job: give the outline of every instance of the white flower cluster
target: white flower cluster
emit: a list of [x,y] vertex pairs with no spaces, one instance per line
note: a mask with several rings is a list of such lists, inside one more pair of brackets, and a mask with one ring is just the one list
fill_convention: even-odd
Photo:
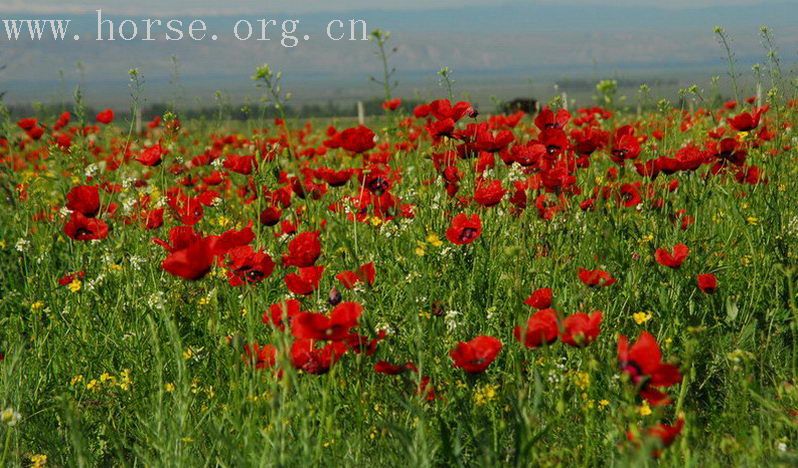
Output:
[[164,305],[165,299],[163,291],[156,291],[148,297],[147,302],[148,306],[153,309],[160,310],[164,310]]
[[26,252],[29,248],[31,244],[30,241],[24,238],[20,238],[16,243],[15,245],[15,249],[20,252],[22,253]]
[[457,318],[460,314],[460,312],[455,310],[450,310],[445,312],[444,318],[447,330],[448,333],[452,333],[458,327]]
[[10,427],[14,426],[20,421],[21,417],[20,413],[16,411],[13,408],[9,407],[0,413],[0,419],[4,423]]

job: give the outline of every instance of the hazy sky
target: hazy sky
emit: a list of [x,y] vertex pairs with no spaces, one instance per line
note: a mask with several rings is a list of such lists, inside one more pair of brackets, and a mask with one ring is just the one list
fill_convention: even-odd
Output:
[[494,4],[498,7],[504,3],[527,4],[532,6],[537,4],[630,6],[650,6],[662,8],[697,8],[722,5],[765,5],[779,0],[496,0],[492,1],[478,0],[315,0],[238,0],[231,2],[220,2],[216,0],[138,0],[134,2],[129,0],[37,0],[33,2],[29,0],[3,0],[0,4],[0,13],[19,13],[23,12],[46,13],[69,12],[73,13],[88,12],[101,8],[111,13],[145,15],[196,14],[275,13],[301,13],[322,11],[369,10],[424,9],[453,8],[470,5],[483,6]]

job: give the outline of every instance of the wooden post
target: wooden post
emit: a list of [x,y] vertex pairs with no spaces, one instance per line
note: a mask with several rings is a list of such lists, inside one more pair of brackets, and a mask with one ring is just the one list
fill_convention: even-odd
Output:
[[357,103],[358,121],[360,125],[364,125],[365,121],[365,111],[364,106],[362,101],[358,101]]

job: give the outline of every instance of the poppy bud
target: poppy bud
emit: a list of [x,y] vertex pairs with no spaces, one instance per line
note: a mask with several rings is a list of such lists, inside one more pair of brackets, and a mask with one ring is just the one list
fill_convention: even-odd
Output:
[[342,300],[342,294],[338,291],[336,287],[333,287],[330,291],[328,297],[328,302],[331,306],[335,306],[339,304]]

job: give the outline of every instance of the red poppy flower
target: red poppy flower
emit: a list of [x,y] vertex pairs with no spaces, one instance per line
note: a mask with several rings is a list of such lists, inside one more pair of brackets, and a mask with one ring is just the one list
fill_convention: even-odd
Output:
[[247,226],[239,230],[231,229],[218,236],[209,236],[211,248],[214,255],[221,256],[225,255],[233,249],[239,247],[244,246],[250,243],[255,239],[255,235],[252,229],[252,221]]
[[[647,437],[657,439],[661,448],[656,448],[652,450],[651,454],[654,458],[658,458],[661,454],[663,449],[672,445],[682,430],[685,422],[683,418],[679,418],[674,425],[670,425],[661,423],[651,427],[647,428],[644,432]],[[640,442],[632,431],[627,431],[627,439],[637,445]]]
[[375,140],[376,136],[373,131],[362,125],[357,127],[345,130],[337,135],[341,147],[346,150],[358,154],[363,153],[372,149],[376,146]]
[[482,224],[479,215],[475,214],[470,216],[462,213],[455,216],[446,232],[446,236],[449,241],[455,244],[460,245],[469,244],[478,238],[482,232]]
[[758,127],[760,122],[761,116],[766,109],[760,108],[752,113],[744,112],[734,117],[726,119],[731,127],[740,132],[748,132]]
[[715,275],[710,273],[711,274],[697,274],[697,285],[699,289],[703,292],[707,294],[711,294],[717,291],[718,286],[717,279]]
[[309,267],[299,268],[298,273],[292,273],[285,276],[284,281],[287,287],[292,293],[300,295],[308,295],[314,292],[318,287],[324,270],[324,266],[313,266]]
[[630,347],[626,336],[620,335],[618,339],[618,356],[620,369],[629,376],[632,382],[637,385],[640,395],[646,400],[656,406],[670,403],[669,396],[653,387],[669,387],[680,382],[682,377],[677,366],[663,363],[660,349],[654,337],[649,332],[643,332],[635,343]]
[[332,187],[339,187],[345,185],[351,178],[354,172],[352,169],[346,169],[337,171],[324,167],[316,170],[315,173],[316,177],[323,180]]
[[357,283],[361,281],[373,286],[375,279],[376,272],[373,261],[360,266],[357,272],[351,271],[345,271],[336,275],[336,278],[345,288],[350,289],[354,288]]
[[538,129],[543,130],[555,128],[560,129],[564,127],[571,118],[571,114],[565,109],[559,109],[556,114],[548,107],[544,107],[535,119],[534,122]]
[[581,282],[590,287],[605,287],[614,284],[616,281],[609,272],[599,269],[589,270],[580,267],[578,270],[578,276]]
[[452,119],[446,119],[429,122],[426,126],[427,131],[436,143],[441,137],[447,136],[449,137],[453,134],[455,127],[455,121]]
[[111,109],[106,109],[97,114],[96,118],[97,122],[107,125],[113,122],[114,118],[114,111]]
[[149,211],[143,213],[144,222],[145,228],[149,230],[156,229],[162,226],[164,221],[164,209],[162,208]]
[[402,102],[401,98],[393,98],[395,99],[386,100],[386,101],[382,103],[382,108],[387,111],[394,111],[400,107],[402,103]]
[[88,218],[92,218],[96,216],[100,209],[100,200],[98,188],[95,186],[90,186],[81,185],[72,188],[66,197],[67,201],[66,207],[73,212],[79,212]]
[[602,321],[603,315],[599,310],[589,314],[579,312],[571,315],[563,320],[562,325],[563,329],[560,339],[565,343],[571,346],[578,347],[584,347],[595,341],[600,332],[600,325]]
[[301,305],[299,301],[295,299],[289,299],[283,302],[273,304],[270,306],[268,311],[263,313],[262,321],[265,325],[271,323],[274,327],[282,331],[285,329],[285,325],[286,323],[290,324],[294,317],[301,313]]
[[314,265],[321,254],[321,244],[319,239],[320,235],[318,231],[304,232],[297,235],[288,243],[288,254],[284,255],[282,261],[284,266],[308,267]]
[[84,271],[77,271],[79,272],[70,273],[63,276],[57,281],[60,286],[66,286],[72,283],[76,279],[82,279],[86,276]]
[[689,255],[689,249],[684,243],[679,243],[674,246],[671,252],[662,248],[656,249],[654,256],[656,261],[661,265],[674,269],[678,269]]
[[266,226],[273,226],[277,224],[280,220],[282,216],[282,211],[278,208],[274,206],[271,206],[264,209],[261,213],[259,217],[260,223]]
[[194,281],[201,279],[209,272],[213,264],[215,258],[212,247],[212,238],[200,238],[194,240],[185,247],[172,251],[162,263],[162,268],[171,274],[187,280]]
[[107,223],[105,221],[95,218],[88,218],[78,211],[73,211],[68,221],[64,226],[64,233],[74,240],[82,241],[101,240],[107,237],[109,230]]
[[342,357],[347,352],[347,345],[341,342],[331,342],[321,348],[316,348],[314,341],[309,339],[297,339],[292,345],[290,353],[290,359],[293,366],[298,369],[311,374],[323,374],[329,371],[330,367]]
[[254,156],[241,156],[232,154],[227,156],[223,164],[224,168],[236,173],[244,175],[250,175],[258,164]]
[[23,118],[18,120],[17,124],[19,128],[26,132],[38,126],[38,119],[34,118]]
[[483,180],[478,182],[474,193],[474,201],[485,207],[491,207],[499,204],[506,193],[506,191],[503,187],[501,181],[493,179],[495,180]]
[[450,351],[450,356],[453,362],[454,367],[462,369],[468,373],[474,374],[484,372],[491,363],[495,360],[502,348],[502,344],[499,339],[489,336],[482,335],[475,338],[468,342],[459,342],[455,348]]
[[541,288],[534,291],[524,302],[525,304],[530,306],[536,309],[545,309],[550,307],[552,303],[553,293],[551,288]]
[[385,361],[378,361],[374,366],[374,370],[376,373],[388,375],[396,375],[401,374],[408,371],[417,372],[417,368],[412,362],[408,362],[404,364],[393,364],[389,362]]
[[266,252],[256,252],[248,245],[233,248],[228,254],[227,274],[230,286],[240,286],[246,284],[254,284],[259,283],[271,275],[275,265],[271,257]]
[[536,348],[553,343],[557,340],[559,332],[557,315],[554,309],[547,308],[534,313],[528,320],[525,328],[517,327],[514,328],[514,335],[517,340],[522,343],[528,348]]
[[640,143],[635,135],[634,128],[629,126],[625,126],[616,130],[613,140],[611,154],[611,158],[617,165],[623,165],[626,160],[633,160],[637,158],[641,151]]
[[145,166],[152,167],[160,165],[162,161],[163,156],[168,152],[159,143],[152,146],[146,148],[142,150],[140,155],[135,160]]
[[625,183],[621,185],[619,194],[621,203],[626,207],[635,207],[641,203],[642,199],[641,195],[639,191],[639,183],[629,184],[630,183]]
[[265,345],[261,347],[256,343],[244,345],[245,355],[245,360],[257,369],[261,369],[274,367],[276,363],[277,348],[272,345]]
[[454,105],[447,99],[434,100],[429,105],[430,113],[438,120],[444,120],[451,119],[455,122],[466,116],[475,116],[476,112],[470,103],[466,102],[458,102]]
[[329,316],[318,313],[304,312],[297,315],[291,322],[291,330],[293,335],[298,338],[304,338],[318,340],[341,341],[349,335],[351,329],[357,326],[359,318],[362,313],[362,306],[354,302],[343,302],[334,308]]

